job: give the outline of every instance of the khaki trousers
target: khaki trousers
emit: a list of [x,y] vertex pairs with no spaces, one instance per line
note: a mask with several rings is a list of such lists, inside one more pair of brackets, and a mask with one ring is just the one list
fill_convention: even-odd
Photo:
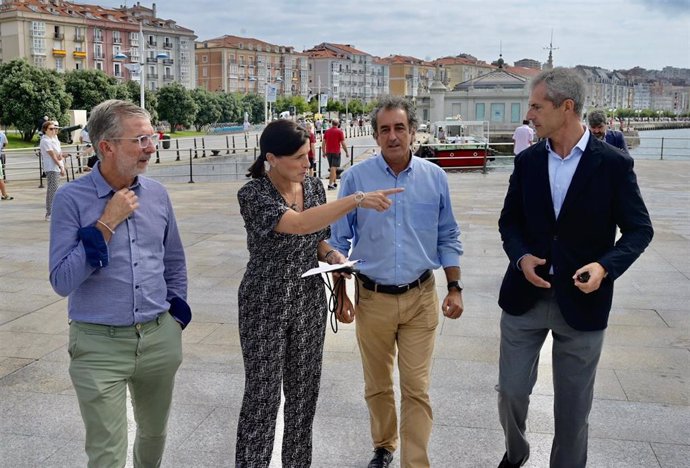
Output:
[[398,443],[398,425],[393,383],[393,370],[397,347],[401,395],[400,432],[401,446],[401,468],[416,468],[429,467],[428,446],[432,425],[432,412],[429,395],[431,362],[435,338],[435,330],[438,324],[439,305],[433,275],[420,286],[399,295],[376,293],[363,288],[360,281],[356,317],[356,331],[362,360],[365,384],[365,397],[369,410],[372,439],[375,448],[383,447],[392,452],[396,450]]
[[118,468],[125,467],[127,440],[126,389],[130,390],[137,430],[133,452],[134,468],[160,468],[166,437],[166,429],[173,390],[175,374],[182,360],[181,329],[178,323],[166,312],[150,322],[127,327],[115,327],[72,321],[70,327],[70,337],[68,350],[71,357],[69,372],[75,389],[86,431],[85,447],[88,458],[88,468]]

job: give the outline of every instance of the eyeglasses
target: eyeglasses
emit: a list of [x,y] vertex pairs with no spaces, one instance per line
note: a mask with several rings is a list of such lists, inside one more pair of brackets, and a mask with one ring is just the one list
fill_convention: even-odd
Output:
[[152,145],[157,145],[159,140],[159,134],[153,134],[151,135],[142,135],[137,137],[131,138],[109,138],[109,140],[126,140],[134,142],[134,141],[138,141],[139,145],[141,149],[145,149]]
[[48,127],[47,130],[57,130],[57,127]]

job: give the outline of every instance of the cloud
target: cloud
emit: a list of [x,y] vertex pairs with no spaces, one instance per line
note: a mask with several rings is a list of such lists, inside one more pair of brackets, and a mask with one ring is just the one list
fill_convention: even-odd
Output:
[[686,16],[690,16],[690,0],[635,0],[635,2],[639,3],[646,7],[648,10],[659,11],[670,17],[676,17],[679,15]]

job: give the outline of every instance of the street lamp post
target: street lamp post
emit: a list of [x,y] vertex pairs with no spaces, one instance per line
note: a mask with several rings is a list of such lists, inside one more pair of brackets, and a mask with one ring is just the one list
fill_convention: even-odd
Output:
[[[138,48],[139,56],[138,71],[139,75],[140,95],[140,107],[145,110],[145,86],[144,81],[145,77],[144,68],[145,63],[144,52],[144,45],[143,22],[139,22],[139,44]],[[114,56],[114,59],[122,60],[129,58],[122,51]],[[168,58],[168,53],[156,53],[156,59],[163,58]],[[132,56],[132,51],[136,48],[130,48],[129,52]]]

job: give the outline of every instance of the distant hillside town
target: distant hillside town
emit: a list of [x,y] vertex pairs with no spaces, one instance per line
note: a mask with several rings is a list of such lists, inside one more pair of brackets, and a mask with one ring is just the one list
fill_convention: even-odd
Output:
[[[367,104],[386,94],[403,95],[415,100],[425,119],[429,119],[433,92],[442,94],[442,114],[511,124],[520,122],[526,112],[526,89],[529,79],[542,69],[559,65],[551,47],[546,64],[528,57],[509,65],[501,58],[490,63],[465,53],[429,61],[402,55],[378,57],[358,49],[355,45],[324,42],[299,52],[293,46],[272,44],[258,39],[230,35],[200,40],[194,31],[178,24],[176,20],[160,18],[155,2],[148,8],[139,2],[129,7],[110,8],[58,0],[4,0],[0,6],[0,64],[20,57],[39,67],[63,72],[82,69],[101,70],[118,80],[144,82],[146,89],[154,91],[170,83],[179,83],[187,89],[201,88],[212,92],[268,94],[283,96],[302,96],[308,100],[318,95],[342,102],[357,100]],[[680,115],[690,112],[690,70],[667,66],[662,70],[647,70],[637,67],[630,70],[610,70],[593,66],[577,65],[576,69],[588,83],[588,108],[649,110]]]

